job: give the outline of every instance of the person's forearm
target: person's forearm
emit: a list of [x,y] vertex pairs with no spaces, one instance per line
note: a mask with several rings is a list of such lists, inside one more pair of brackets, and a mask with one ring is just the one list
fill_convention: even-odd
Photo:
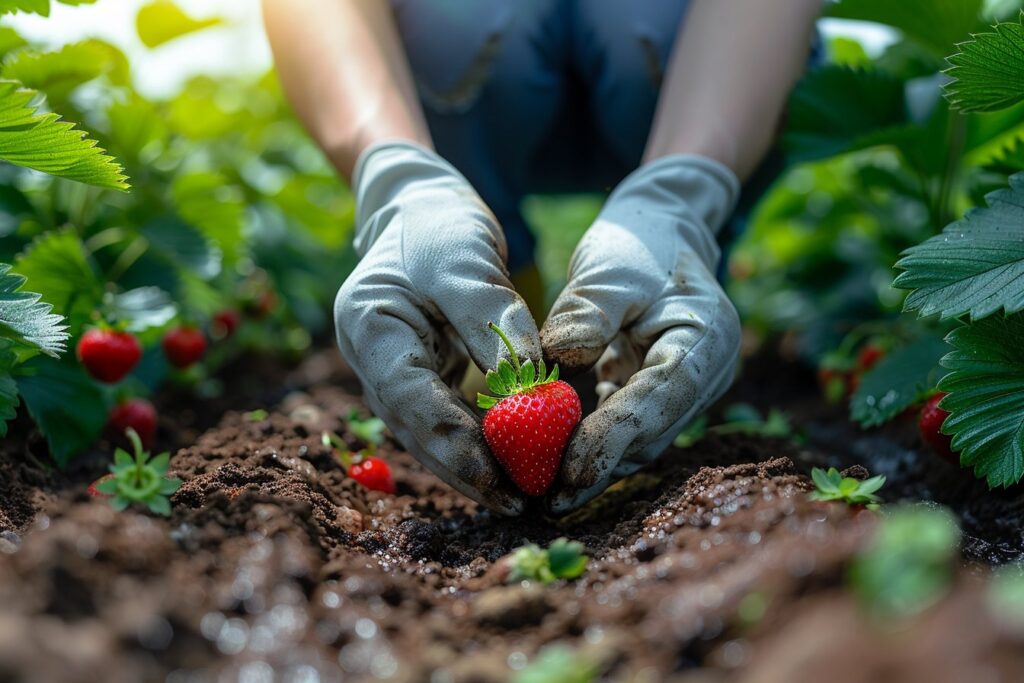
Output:
[[430,138],[405,56],[390,13],[390,4],[382,0],[263,0],[264,23],[274,53],[277,70],[287,96],[299,117],[340,173],[349,179],[360,153],[371,144],[385,139],[403,139],[432,147]]
[[788,0],[784,3],[761,0],[693,0],[671,56],[643,161],[647,161],[671,154],[685,153],[705,155],[726,165],[742,179],[748,177],[771,146],[789,91],[805,68],[813,22],[821,7],[821,0]]

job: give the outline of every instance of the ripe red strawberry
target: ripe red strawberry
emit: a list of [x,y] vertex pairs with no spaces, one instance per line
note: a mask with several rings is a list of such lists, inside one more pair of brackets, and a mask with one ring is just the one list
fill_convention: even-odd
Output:
[[224,309],[213,315],[212,322],[212,330],[215,337],[220,339],[231,337],[237,329],[240,323],[241,319],[240,313],[234,309]]
[[172,329],[164,336],[162,344],[164,352],[170,363],[177,368],[182,369],[189,367],[201,358],[206,348],[206,341],[201,331],[194,326],[183,325]]
[[393,494],[397,491],[392,475],[390,467],[387,462],[375,456],[366,456],[350,466],[347,473],[357,482],[368,489]]
[[557,365],[547,377],[543,360],[535,367],[530,359],[521,365],[509,339],[495,324],[489,322],[489,327],[499,335],[510,352],[511,362],[501,359],[496,371],[487,371],[487,386],[501,398],[478,394],[478,406],[488,411],[483,420],[483,432],[489,447],[515,484],[526,494],[532,496],[542,496],[553,483],[561,463],[563,451],[573,430],[581,419],[581,405],[579,397],[572,387],[559,379]]
[[132,370],[141,358],[142,350],[138,341],[132,333],[105,328],[94,328],[85,332],[78,342],[76,349],[76,356],[92,377],[106,383],[117,383]]
[[134,429],[139,436],[144,448],[148,450],[152,448],[156,433],[157,423],[157,413],[153,405],[147,400],[140,398],[132,398],[114,407],[109,414],[107,425],[108,432],[115,438],[124,438],[129,428]]
[[862,373],[872,369],[885,355],[885,351],[879,346],[873,343],[869,343],[862,347],[857,356],[857,370]]
[[109,498],[111,495],[101,492],[97,487],[103,483],[113,478],[113,473],[107,473],[88,485],[87,491],[90,496],[100,498]]
[[949,413],[937,405],[946,394],[945,393],[938,393],[929,398],[921,410],[918,424],[922,440],[931,447],[936,454],[954,463],[959,464],[959,459],[951,446],[952,438],[940,431],[943,423]]

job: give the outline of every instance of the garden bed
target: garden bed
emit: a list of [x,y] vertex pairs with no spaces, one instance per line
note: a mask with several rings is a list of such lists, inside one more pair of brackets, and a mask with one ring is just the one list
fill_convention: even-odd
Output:
[[[787,385],[790,396],[772,396],[754,364],[732,396],[789,407],[809,443],[744,435],[709,435],[688,449],[676,449],[565,520],[549,520],[534,512],[520,519],[498,518],[446,487],[390,441],[379,453],[393,466],[399,493],[394,496],[364,490],[347,477],[319,436],[324,429],[344,433],[344,415],[361,405],[350,376],[327,354],[319,354],[261,396],[250,387],[225,399],[247,410],[263,399],[277,401],[266,417],[234,410],[171,457],[171,473],[184,479],[168,520],[134,511],[119,513],[86,494],[90,459],[65,477],[53,477],[25,458],[26,444],[5,443],[0,474],[0,681],[331,681],[335,680],[506,681],[550,643],[564,644],[611,681],[914,681],[1019,680],[1024,676],[1024,635],[991,615],[980,579],[986,562],[1020,557],[1023,504],[1018,490],[988,495],[963,472],[932,457],[913,457],[914,436],[898,423],[883,432],[860,434],[814,396],[798,375]],[[926,496],[949,505],[963,517],[966,561],[946,598],[914,620],[881,623],[869,615],[846,587],[845,570],[879,523],[875,513],[808,500],[810,466],[863,464],[890,477],[885,498]],[[592,560],[579,580],[550,584],[506,584],[501,558],[528,540],[543,545],[562,535],[583,542]],[[161,429],[165,441],[190,436],[186,430]]]

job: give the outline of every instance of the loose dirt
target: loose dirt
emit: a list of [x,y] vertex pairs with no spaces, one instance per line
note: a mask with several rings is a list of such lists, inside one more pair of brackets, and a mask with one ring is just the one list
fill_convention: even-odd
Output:
[[[282,380],[268,400],[276,406],[264,420],[233,410],[192,441],[186,430],[161,429],[164,441],[188,437],[171,459],[171,473],[184,479],[168,520],[132,511],[117,513],[85,493],[86,483],[101,470],[98,457],[88,458],[74,471],[53,476],[25,457],[26,445],[6,441],[0,464],[0,681],[91,682],[319,681],[506,682],[548,643],[564,643],[598,666],[603,680],[755,683],[1024,680],[1024,632],[1002,623],[987,609],[976,563],[965,568],[949,598],[911,622],[879,625],[844,588],[844,570],[878,524],[875,514],[807,500],[809,467],[825,463],[890,468],[889,498],[927,494],[964,515],[968,558],[1002,561],[1022,553],[1020,492],[1009,492],[978,502],[976,486],[964,473],[941,471],[936,458],[899,458],[912,449],[907,431],[855,434],[817,401],[791,404],[809,443],[745,436],[708,436],[689,449],[671,449],[655,465],[622,482],[589,506],[564,519],[550,520],[535,512],[518,519],[498,518],[440,483],[390,440],[381,450],[394,469],[398,495],[369,492],[350,480],[320,440],[321,430],[332,429],[356,446],[355,436],[344,432],[344,416],[361,403],[345,370],[323,354]],[[502,558],[524,542],[546,543],[562,535],[582,542],[593,559],[580,579],[551,585],[505,584]],[[235,407],[260,407],[248,389]],[[732,398],[750,398],[742,384]]]

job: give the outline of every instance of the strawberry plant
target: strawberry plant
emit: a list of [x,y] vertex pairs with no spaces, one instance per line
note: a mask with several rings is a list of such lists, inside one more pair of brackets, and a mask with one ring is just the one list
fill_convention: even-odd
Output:
[[[121,395],[157,391],[177,367],[189,371],[172,375],[176,382],[199,390],[218,386],[210,377],[243,353],[297,353],[331,324],[327,312],[344,274],[347,229],[352,219],[352,200],[291,115],[272,74],[253,79],[194,77],[178,93],[156,100],[135,90],[129,61],[117,46],[92,38],[54,48],[37,45],[3,23],[6,15],[17,11],[49,14],[51,0],[10,0],[0,3],[0,258],[0,301],[4,362],[0,372],[0,429],[23,408],[46,439],[51,457],[61,466],[95,443]],[[194,20],[170,1],[144,3],[135,22],[141,43],[151,48],[222,23],[216,18]],[[75,345],[75,356],[58,358],[69,340]]]
[[123,510],[135,503],[142,503],[153,513],[168,516],[171,510],[168,497],[180,488],[182,482],[178,479],[166,477],[170,455],[166,452],[152,458],[145,449],[139,436],[134,429],[129,428],[126,433],[134,448],[134,455],[120,448],[115,451],[114,462],[110,467],[110,475],[94,483],[94,491],[109,497],[110,505],[117,511]]
[[[1024,307],[1024,174],[1024,133],[1020,125],[1024,94],[1021,64],[1024,60],[1024,17],[1013,3],[839,0],[826,8],[826,15],[881,24],[897,29],[904,37],[875,58],[857,50],[834,50],[832,63],[808,71],[791,98],[783,144],[793,168],[758,207],[749,232],[734,254],[734,271],[744,273],[730,290],[747,321],[764,335],[794,329],[795,351],[821,363],[824,392],[836,401],[849,401],[850,417],[865,427],[878,426],[921,405],[937,391],[947,394],[940,407],[949,413],[937,433],[949,436],[960,463],[993,487],[1013,485],[1024,476],[1024,351],[1020,345]],[[848,334],[866,327],[883,332],[888,341],[883,355],[843,343]]]
[[[939,390],[946,393],[940,408],[950,414],[942,423],[941,433],[952,436],[951,449],[960,453],[960,462],[993,487],[1014,485],[1024,477],[1024,382],[1024,286],[1024,173],[1010,176],[1007,187],[986,195],[987,206],[967,213],[963,218],[948,225],[942,233],[906,250],[895,266],[902,271],[893,284],[909,291],[904,307],[924,318],[955,321],[955,326],[945,339],[953,349],[941,359],[942,367],[949,372],[938,381]],[[1018,21],[997,24],[993,32],[980,33],[958,46],[959,52],[949,58],[951,82],[945,90],[952,105],[963,112],[1003,110],[1024,100],[1016,65],[1024,59],[1024,12]]]
[[496,369],[486,372],[487,387],[500,398],[478,394],[478,407],[488,411],[483,419],[483,432],[490,449],[516,485],[526,494],[532,496],[542,496],[552,484],[560,466],[564,449],[582,414],[580,399],[572,387],[559,379],[557,365],[548,373],[542,358],[535,367],[531,358],[521,364],[511,342],[502,330],[492,322],[487,325],[499,336],[509,352],[509,360],[501,358]]
[[817,489],[809,494],[809,499],[817,501],[841,501],[853,506],[865,506],[871,509],[877,508],[881,500],[875,493],[885,484],[886,478],[881,474],[862,481],[851,477],[843,477],[836,468],[830,467],[827,471],[817,467],[812,469],[812,479]]
[[547,549],[542,549],[535,544],[528,544],[516,549],[511,556],[508,582],[516,582],[527,580],[534,580],[546,584],[562,579],[566,580],[576,578],[582,574],[590,560],[584,553],[583,544],[560,537],[552,542]]

